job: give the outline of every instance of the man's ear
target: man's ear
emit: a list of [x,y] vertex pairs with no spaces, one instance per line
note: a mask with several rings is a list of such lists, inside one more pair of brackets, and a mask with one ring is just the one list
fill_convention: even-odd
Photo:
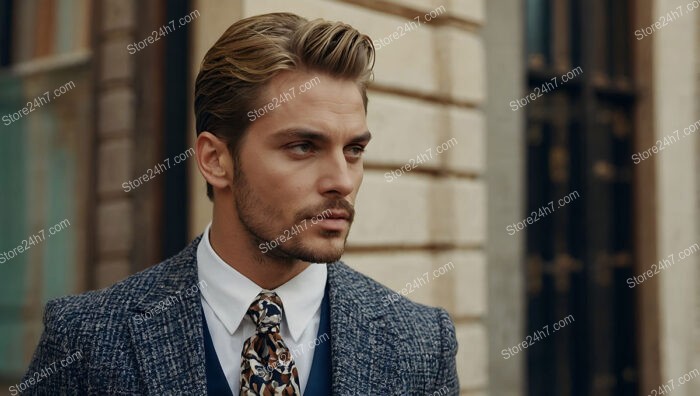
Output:
[[226,144],[224,141],[208,131],[203,131],[198,135],[195,145],[197,164],[200,172],[207,182],[215,189],[229,188],[233,178],[233,166],[232,159]]

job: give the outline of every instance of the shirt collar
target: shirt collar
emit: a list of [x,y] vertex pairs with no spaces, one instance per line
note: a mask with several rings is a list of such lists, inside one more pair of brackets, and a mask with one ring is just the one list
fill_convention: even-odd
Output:
[[[261,291],[265,290],[243,275],[228,264],[215,252],[210,243],[209,234],[212,223],[208,223],[197,249],[198,274],[200,281],[205,281],[208,287],[200,289],[203,297],[231,335],[237,330],[245,316],[247,309]],[[323,264],[313,264],[287,282],[272,291],[276,292],[282,301],[285,313],[283,321],[288,326],[291,337],[297,342],[320,306],[324,295],[327,276],[327,266]]]

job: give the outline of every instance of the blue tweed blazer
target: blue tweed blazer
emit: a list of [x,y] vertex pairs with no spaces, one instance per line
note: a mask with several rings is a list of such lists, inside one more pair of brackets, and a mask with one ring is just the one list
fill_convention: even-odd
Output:
[[[109,288],[54,300],[47,303],[44,318],[45,328],[24,380],[49,367],[55,368],[23,393],[35,395],[206,395],[206,386],[200,293],[187,293],[198,281],[196,257],[198,237],[180,253]],[[458,395],[459,387],[455,364],[457,348],[454,325],[445,310],[416,304],[402,297],[394,303],[384,298],[391,290],[339,262],[328,264],[329,297],[331,317],[332,385],[334,395]],[[79,350],[82,357],[64,365],[65,359]]]

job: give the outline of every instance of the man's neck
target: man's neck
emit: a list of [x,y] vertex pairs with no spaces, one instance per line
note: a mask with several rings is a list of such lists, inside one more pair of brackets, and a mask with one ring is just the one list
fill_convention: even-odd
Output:
[[241,235],[242,231],[238,232],[214,220],[210,229],[209,240],[213,250],[227,264],[262,288],[272,290],[284,284],[306,269],[311,264],[300,260],[285,260],[266,256],[258,249],[251,245],[247,239]]

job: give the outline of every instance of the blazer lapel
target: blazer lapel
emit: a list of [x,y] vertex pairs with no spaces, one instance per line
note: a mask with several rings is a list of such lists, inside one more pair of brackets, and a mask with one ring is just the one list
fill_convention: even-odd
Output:
[[393,344],[400,339],[385,317],[386,312],[380,301],[371,300],[356,280],[358,276],[342,262],[328,263],[329,298],[331,317],[332,381],[333,394],[362,394],[403,395],[407,393]]
[[196,260],[196,248],[200,239],[196,239],[184,250],[176,256],[159,265],[164,267],[153,287],[133,308],[134,316],[128,320],[134,349],[142,374],[142,380],[146,385],[149,394],[177,394],[206,395],[206,381],[201,309]]

